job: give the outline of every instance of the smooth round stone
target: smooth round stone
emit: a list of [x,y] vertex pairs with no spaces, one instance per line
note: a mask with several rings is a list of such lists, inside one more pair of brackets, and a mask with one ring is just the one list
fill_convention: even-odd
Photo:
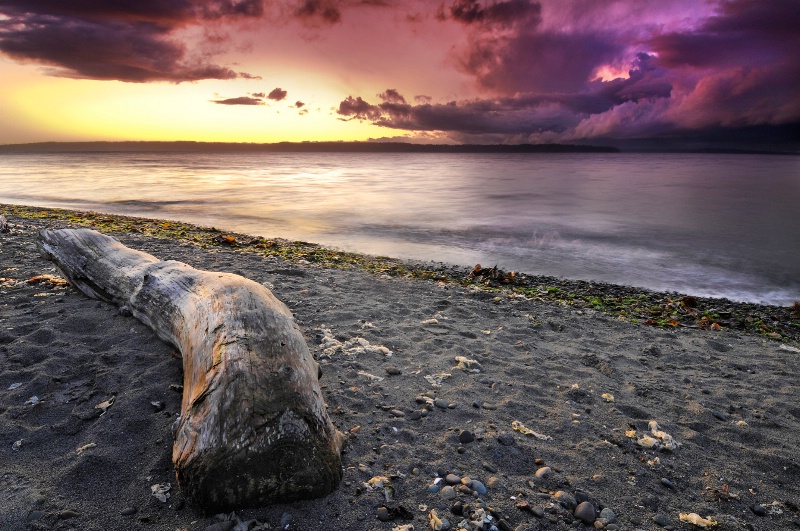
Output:
[[501,483],[501,481],[498,477],[492,476],[488,478],[487,483],[487,487],[490,488],[494,488],[498,487]]
[[441,489],[441,495],[446,499],[454,499],[457,495],[455,490],[452,486],[448,485]]
[[532,507],[531,512],[535,517],[539,518],[543,518],[544,516],[544,509],[540,507]]
[[129,507],[122,510],[121,513],[122,516],[130,516],[136,513],[137,509],[134,507]]
[[459,442],[463,444],[472,443],[475,439],[475,438],[474,434],[469,431],[465,430],[464,430],[460,432],[459,437]]
[[579,520],[580,520],[586,524],[593,524],[596,518],[596,512],[595,508],[591,502],[585,501],[576,506],[573,515]]
[[755,515],[760,516],[766,516],[767,512],[765,508],[761,505],[760,504],[756,504],[752,506],[751,505],[751,510]]
[[409,413],[407,418],[411,420],[420,420],[423,416],[421,411],[417,410],[415,410],[410,413]]
[[480,495],[485,495],[488,491],[487,487],[481,482],[477,480],[472,480],[470,483],[470,487],[474,490]]
[[458,475],[451,473],[446,475],[445,480],[447,484],[452,485],[460,484],[461,483],[461,479]]
[[669,525],[669,520],[667,516],[663,514],[658,514],[653,517],[653,522],[662,527]]
[[59,519],[69,519],[79,517],[80,515],[78,512],[71,509],[66,509],[62,511],[61,511],[58,516]]
[[552,474],[552,469],[548,466],[538,468],[535,474],[535,477],[539,479],[545,479],[551,476]]
[[376,515],[377,519],[383,522],[387,522],[387,521],[391,520],[391,516],[387,507],[383,506],[377,508]]
[[589,500],[589,495],[585,492],[581,490],[576,490],[575,493],[575,499],[577,504],[579,504]]
[[616,521],[616,515],[613,510],[607,507],[602,510],[600,514],[600,518],[607,520],[609,524],[615,521]]
[[[577,505],[578,505],[573,495],[565,491],[557,491],[554,496],[557,502],[568,510],[575,509]],[[587,501],[583,503],[588,503]]]
[[442,409],[446,409],[448,408],[448,404],[445,400],[441,399],[438,399],[434,400],[434,405],[439,408]]
[[513,435],[509,433],[503,433],[498,435],[497,439],[500,444],[504,446],[511,446],[515,444],[515,439]]
[[668,479],[666,478],[661,478],[660,483],[666,487],[674,490],[676,487],[674,483]]
[[406,415],[403,411],[396,409],[392,409],[394,410],[390,410],[389,412],[392,416],[401,418],[406,416]]
[[401,375],[403,373],[402,372],[399,368],[395,367],[391,366],[393,367],[389,367],[385,368],[386,373],[391,376]]
[[433,493],[439,492],[441,488],[438,484],[430,484],[432,485],[428,486],[427,491]]

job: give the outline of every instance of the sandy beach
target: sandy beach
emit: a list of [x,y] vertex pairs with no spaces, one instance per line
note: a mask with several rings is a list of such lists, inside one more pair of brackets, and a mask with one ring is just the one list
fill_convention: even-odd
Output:
[[797,396],[800,317],[788,309],[647,293],[623,287],[594,286],[616,297],[679,306],[686,321],[660,314],[646,319],[630,315],[636,303],[614,309],[604,299],[595,304],[571,304],[555,295],[572,287],[507,289],[508,276],[465,285],[452,279],[466,277],[472,268],[445,268],[449,274],[416,275],[414,266],[365,267],[338,259],[336,268],[311,256],[269,254],[270,241],[239,248],[244,237],[201,228],[176,240],[142,228],[159,222],[124,220],[130,230],[114,232],[115,217],[93,216],[91,225],[107,230],[127,246],[201,269],[237,273],[266,286],[291,309],[323,374],[320,383],[334,425],[348,435],[342,484],[325,498],[206,516],[186,503],[177,487],[171,461],[173,424],[180,410],[181,356],[136,319],[111,305],[89,299],[66,283],[35,247],[38,230],[82,222],[76,214],[23,215],[1,206],[9,231],[0,234],[0,529],[297,530],[427,530],[438,524],[443,529],[703,529],[767,530],[800,528],[800,407]]

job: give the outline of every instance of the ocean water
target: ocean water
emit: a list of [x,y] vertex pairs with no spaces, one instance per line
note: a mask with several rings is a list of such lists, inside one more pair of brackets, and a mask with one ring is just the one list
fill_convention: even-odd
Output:
[[0,154],[0,202],[78,209],[179,220],[251,234],[309,241],[352,251],[473,266],[477,263],[528,273],[607,282],[742,301],[786,305],[800,299],[800,157],[761,155],[672,154],[498,154],[146,153]]

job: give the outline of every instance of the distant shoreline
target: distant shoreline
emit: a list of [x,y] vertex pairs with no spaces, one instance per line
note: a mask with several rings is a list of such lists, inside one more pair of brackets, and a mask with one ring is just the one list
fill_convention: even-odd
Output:
[[328,152],[351,153],[620,153],[619,149],[614,147],[555,144],[516,144],[512,145],[492,144],[465,144],[453,145],[431,144],[416,144],[397,142],[290,142],[268,143],[239,143],[176,141],[172,142],[150,141],[114,141],[108,142],[99,141],[95,142],[48,142],[0,145],[0,153],[129,152],[230,152],[234,153],[267,152]]

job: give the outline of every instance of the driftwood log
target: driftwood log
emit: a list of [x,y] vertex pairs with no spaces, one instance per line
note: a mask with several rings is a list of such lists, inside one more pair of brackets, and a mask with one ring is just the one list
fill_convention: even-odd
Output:
[[187,500],[207,513],[321,496],[333,491],[341,478],[341,455],[343,436],[334,427],[326,411],[318,379],[320,370],[288,308],[263,286],[238,275],[198,270],[178,261],[162,261],[146,253],[130,249],[111,237],[86,229],[42,230],[39,245],[70,282],[88,296],[127,308],[133,315],[152,328],[159,337],[181,350],[185,385],[172,455],[178,483]]

